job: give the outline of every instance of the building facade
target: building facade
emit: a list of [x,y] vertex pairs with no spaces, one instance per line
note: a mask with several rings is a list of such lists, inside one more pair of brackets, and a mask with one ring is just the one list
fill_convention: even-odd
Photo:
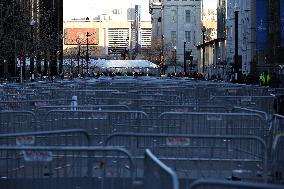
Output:
[[226,12],[227,8],[227,0],[218,0],[217,9],[217,38],[226,38],[226,26],[227,10]]
[[188,62],[185,62],[185,52],[191,52],[191,56],[193,57],[193,63],[197,63],[198,55],[196,46],[201,42],[201,1],[179,0],[150,0],[150,7],[151,19],[153,24],[152,35],[153,33],[152,43],[157,43],[157,41],[161,41],[162,44],[161,51],[163,57],[162,62],[165,60],[165,64],[169,63],[180,69],[176,70],[174,71],[183,71],[184,63],[188,66]]
[[[84,19],[64,21],[64,48],[66,53],[73,54],[73,56],[77,56],[79,45],[81,45],[82,54],[86,53],[86,43],[84,44],[75,43],[71,44],[66,43],[68,34],[67,30],[77,29],[81,29],[83,31],[77,31],[75,35],[86,35],[88,28],[90,31],[95,29],[96,34],[89,37],[89,40],[96,38],[96,44],[89,44],[89,52],[92,57],[99,58],[121,59],[121,54],[125,49],[129,49],[133,56],[130,58],[134,58],[135,50],[135,46],[136,40],[134,24],[133,16],[131,16],[133,10],[126,10],[121,9],[114,11],[106,11],[110,12],[91,19],[89,17],[88,19],[84,18]],[[150,48],[151,44],[151,30],[152,26],[150,21],[141,21],[141,32],[142,52]],[[73,40],[76,41],[76,36],[73,36]]]
[[162,33],[162,23],[161,25],[162,17],[162,13],[161,8],[162,10],[162,4],[161,0],[150,0],[149,7],[149,13],[151,14],[152,32],[152,41],[154,41],[158,39],[161,39]]
[[[255,0],[249,0],[245,1],[237,0],[227,0],[227,19],[226,28],[227,32],[226,45],[227,63],[233,67],[235,62],[236,47],[238,47],[238,62],[240,65],[240,70],[243,74],[247,74],[251,72],[253,64],[254,64],[256,56],[256,23],[255,14],[256,16]],[[238,18],[238,24],[236,29],[236,22],[235,18],[237,14]],[[237,38],[238,36],[238,44],[235,43],[236,39],[236,32],[238,33]]]
[[233,66],[236,46],[235,43],[236,36],[235,35],[235,23],[236,9],[238,12],[238,45],[239,62],[241,62],[241,71],[245,74],[252,73],[259,74],[264,71],[276,72],[283,76],[283,70],[280,69],[284,61],[283,54],[284,45],[281,45],[281,41],[284,39],[284,35],[282,38],[280,33],[284,31],[282,22],[284,18],[284,13],[281,17],[281,10],[284,10],[284,0],[250,0],[246,1],[236,0],[228,0],[227,7],[227,17],[226,21],[227,33],[227,39],[226,43],[227,53],[227,62]]

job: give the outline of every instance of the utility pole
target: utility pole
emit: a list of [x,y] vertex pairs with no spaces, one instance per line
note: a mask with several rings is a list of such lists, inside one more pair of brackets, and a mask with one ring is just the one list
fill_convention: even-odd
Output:
[[205,35],[206,29],[204,25],[202,28],[203,42],[203,46],[202,44],[203,48],[202,59],[203,59],[202,62],[202,71],[204,75],[205,72],[205,48],[206,50],[205,45]]
[[80,74],[80,63],[81,49],[81,45],[82,44],[78,43],[78,57],[77,55],[78,63],[78,77]]
[[239,71],[240,67],[239,65],[238,50],[238,34],[239,36],[238,31],[238,20],[239,8],[236,2],[234,9],[236,10],[234,10],[235,16],[235,63],[234,67],[235,81],[238,81],[239,77]]
[[30,60],[30,70],[31,78],[31,82],[33,82],[35,77],[34,74],[34,33],[35,21],[32,19],[30,23],[31,29],[31,45]]
[[132,60],[132,52],[133,44],[132,37],[133,39],[132,33],[134,21],[133,13],[132,4],[131,2],[130,14],[131,16],[130,20],[131,20],[130,24],[130,28],[129,37],[130,42],[129,46],[130,44],[129,55],[130,55],[129,59]]
[[86,56],[86,62],[87,66],[86,64],[87,68],[87,77],[89,74],[89,64],[88,66],[89,62],[89,38],[92,34],[91,35],[88,31],[86,35],[87,39],[87,47],[86,51],[87,49]]
[[176,71],[177,72],[176,68],[177,64],[177,56],[176,58],[177,54],[177,49],[175,48],[177,48],[175,45],[174,50],[174,65],[175,63],[174,70],[175,76],[177,75]]
[[23,67],[24,61],[24,57],[21,56],[20,59],[20,82],[22,85],[23,81]]
[[186,57],[186,41],[184,41],[184,73],[185,75],[187,70],[186,67],[186,60],[187,62]]

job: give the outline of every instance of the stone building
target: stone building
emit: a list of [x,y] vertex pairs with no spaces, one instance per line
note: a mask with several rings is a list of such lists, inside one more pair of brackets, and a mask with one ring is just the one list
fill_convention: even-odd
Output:
[[[79,44],[83,54],[86,53],[86,40],[80,44],[76,42],[76,38],[84,38],[87,32],[92,34],[89,38],[89,51],[90,55],[94,58],[102,58],[121,59],[121,53],[127,48],[133,55],[135,52],[135,32],[133,15],[131,9],[114,9],[112,10],[106,10],[104,13],[93,18],[76,19],[64,21],[64,46],[65,52],[71,54],[76,57],[79,49]],[[143,54],[150,48],[151,44],[151,32],[152,26],[150,21],[141,21],[141,31],[142,53]],[[72,31],[78,30],[76,32],[72,32]],[[69,43],[71,39],[73,42]],[[74,36],[70,36],[74,33]],[[93,39],[96,42],[92,42]],[[130,57],[134,59],[134,56]]]
[[197,63],[198,55],[196,46],[201,42],[201,1],[197,0],[196,1],[184,0],[150,0],[150,10],[152,21],[152,43],[156,43],[158,41],[162,42],[161,52],[165,58],[163,63],[171,65],[175,67],[175,72],[184,71],[184,66],[186,62],[186,67],[188,67],[189,62],[185,61],[185,52],[191,52],[193,59],[193,63]]

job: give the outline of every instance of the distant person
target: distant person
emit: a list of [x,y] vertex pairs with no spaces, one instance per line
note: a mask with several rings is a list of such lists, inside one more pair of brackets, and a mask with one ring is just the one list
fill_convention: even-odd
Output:
[[276,114],[283,115],[284,117],[284,94],[279,94],[281,95],[277,95],[275,96],[274,105],[274,109]]
[[211,80],[215,80],[217,78],[215,74],[214,73],[211,77]]
[[172,76],[169,72],[167,75],[168,78],[172,78]]
[[260,82],[260,86],[269,86],[270,80],[270,76],[267,71],[264,71],[260,76],[259,80]]
[[280,83],[280,79],[279,78],[275,72],[273,72],[271,76],[271,80],[269,86],[272,88],[279,88]]

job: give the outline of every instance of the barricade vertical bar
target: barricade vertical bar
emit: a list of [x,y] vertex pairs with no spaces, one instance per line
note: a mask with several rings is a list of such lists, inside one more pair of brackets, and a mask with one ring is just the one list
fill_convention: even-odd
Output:
[[148,149],[147,148],[145,153],[144,160],[144,188],[147,189],[179,189],[179,185],[178,178],[175,172],[173,171],[163,163]]

